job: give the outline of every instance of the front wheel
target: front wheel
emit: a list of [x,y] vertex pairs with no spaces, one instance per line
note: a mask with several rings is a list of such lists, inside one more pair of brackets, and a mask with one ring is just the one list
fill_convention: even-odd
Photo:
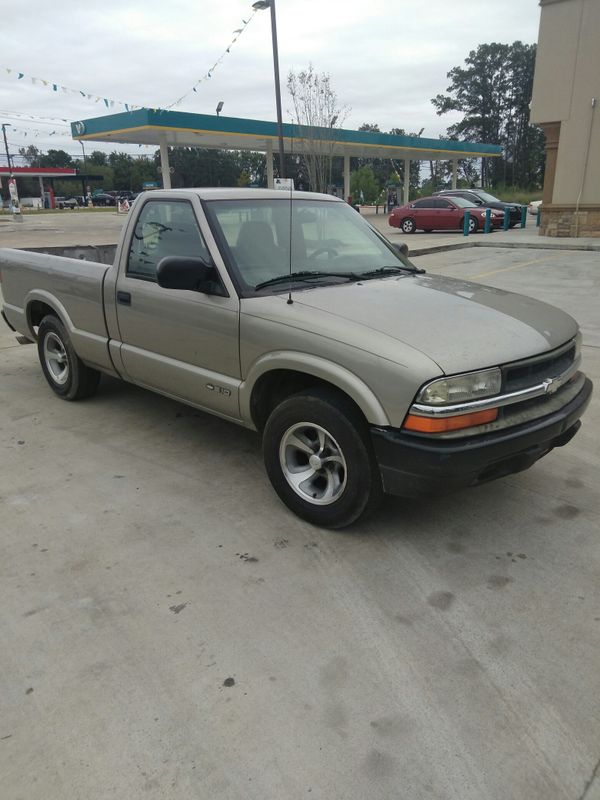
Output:
[[[469,221],[469,233],[476,233],[478,229],[479,225],[478,220],[472,216],[470,216]],[[460,226],[460,230],[464,230],[464,217]]]
[[55,315],[47,315],[42,320],[38,329],[38,353],[43,373],[49,385],[57,395],[66,400],[78,400],[92,395],[97,389],[100,378],[100,373],[84,364],[76,354],[67,331],[61,321]]
[[411,218],[402,219],[401,228],[404,233],[409,234],[415,233],[417,228],[415,220]]
[[311,389],[289,397],[274,409],[267,422],[263,436],[263,452],[266,469],[272,485],[282,501],[297,515],[315,525],[331,528],[342,528],[357,520],[364,512],[376,506],[382,495],[382,484],[364,420],[350,401],[333,390]]

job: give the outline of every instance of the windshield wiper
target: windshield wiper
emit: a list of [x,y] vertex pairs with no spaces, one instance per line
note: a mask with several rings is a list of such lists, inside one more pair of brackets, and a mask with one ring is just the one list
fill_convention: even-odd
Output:
[[360,279],[364,279],[375,278],[387,275],[391,275],[400,272],[405,272],[419,274],[423,274],[426,270],[411,266],[385,266],[379,268],[359,273]]
[[348,280],[357,280],[362,276],[349,272],[335,272],[313,271],[297,271],[275,277],[260,283],[255,286],[255,292],[263,288],[280,283],[309,280],[323,277],[324,278],[332,277],[341,278],[345,278]]
[[393,275],[397,272],[411,272],[420,275],[426,270],[415,267],[407,267],[403,266],[401,267],[379,267],[376,269],[372,269],[359,273],[359,278],[379,278],[383,275]]

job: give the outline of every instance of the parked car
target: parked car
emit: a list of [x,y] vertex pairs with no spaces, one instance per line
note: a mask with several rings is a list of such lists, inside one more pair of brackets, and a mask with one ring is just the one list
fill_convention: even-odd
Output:
[[[399,228],[406,234],[414,233],[417,229],[429,232],[436,230],[458,230],[463,228],[466,209],[470,212],[469,229],[470,233],[474,233],[485,225],[486,210],[468,200],[458,197],[425,197],[408,204],[394,208],[388,220],[390,226]],[[493,229],[502,225],[503,215],[495,211],[491,211],[491,223]]]
[[521,223],[522,205],[518,203],[508,202],[502,201],[485,191],[478,189],[461,189],[451,190],[443,190],[434,193],[435,196],[456,197],[461,197],[472,202],[476,205],[501,211],[503,215],[505,210],[509,209],[509,228]]
[[539,208],[542,206],[542,200],[538,200],[536,201],[531,201],[528,206],[528,213],[532,215],[537,216]]
[[80,204],[75,196],[70,196],[66,197],[55,197],[55,203],[57,208],[62,209],[68,208],[71,209],[78,208]]
[[131,191],[127,190],[123,190],[116,193],[117,200],[122,202],[127,199],[131,204],[136,195]]
[[[276,493],[292,511],[315,525],[338,528],[349,524],[375,505],[384,492],[413,498],[433,491],[453,491],[520,471],[576,435],[593,386],[580,369],[581,336],[576,321],[565,312],[537,300],[476,283],[425,273],[408,260],[405,246],[394,246],[344,201],[323,194],[294,192],[293,204],[285,192],[255,189],[182,189],[144,193],[135,202],[112,265],[13,249],[0,250],[3,315],[10,326],[37,343],[42,371],[52,391],[64,400],[79,400],[96,392],[102,371],[262,433],[265,468]],[[252,502],[252,475],[245,475],[239,503]],[[98,418],[99,433],[105,409],[92,405],[85,410]],[[202,446],[200,429],[189,447]]]
[[114,195],[107,193],[103,192],[101,193],[97,193],[92,195],[92,202],[93,206],[112,206],[116,205],[116,198]]

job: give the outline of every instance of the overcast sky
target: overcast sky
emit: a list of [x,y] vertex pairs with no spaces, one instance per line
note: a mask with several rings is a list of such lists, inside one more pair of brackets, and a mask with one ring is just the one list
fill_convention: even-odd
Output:
[[[112,113],[101,103],[30,84],[31,75],[102,97],[150,107],[166,107],[184,93],[207,71],[231,41],[234,32],[251,13],[251,0],[183,0],[87,0],[77,3],[72,0],[30,0],[26,3],[10,3],[2,19],[3,45],[0,54],[0,122],[10,122],[17,130],[9,131],[12,153],[30,142],[44,150],[53,147],[79,154],[79,144],[65,136],[47,136],[49,131],[69,132],[58,124],[12,119],[14,112],[76,120]],[[429,100],[448,87],[447,71],[463,62],[469,51],[483,42],[537,42],[539,11],[537,0],[367,0],[276,0],[284,117],[289,122],[290,101],[284,89],[287,71],[303,69],[311,62],[317,70],[328,72],[341,104],[352,107],[344,125],[354,129],[364,122],[378,123],[383,131],[398,126],[411,132],[425,128],[424,136],[437,137],[454,121],[452,115],[438,117]],[[212,76],[177,108],[188,112],[213,113],[218,101],[224,100],[223,115],[274,120],[275,112],[269,11],[258,12]],[[22,80],[6,73],[5,66],[26,74]]]

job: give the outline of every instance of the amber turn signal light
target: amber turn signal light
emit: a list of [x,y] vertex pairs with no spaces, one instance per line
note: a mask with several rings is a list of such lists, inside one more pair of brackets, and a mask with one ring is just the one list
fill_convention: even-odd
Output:
[[426,417],[410,414],[406,418],[403,427],[408,430],[425,433],[442,433],[480,425],[494,421],[498,415],[498,409],[494,408],[471,413],[454,416],[439,418]]

